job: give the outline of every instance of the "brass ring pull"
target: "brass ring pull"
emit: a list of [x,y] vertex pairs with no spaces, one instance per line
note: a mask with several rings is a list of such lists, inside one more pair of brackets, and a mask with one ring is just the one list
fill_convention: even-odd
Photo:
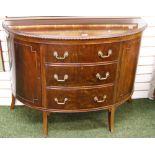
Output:
[[111,75],[110,74],[109,72],[106,72],[105,77],[101,77],[100,73],[98,73],[96,74],[96,78],[102,81],[103,80],[109,79],[107,78]]
[[106,101],[107,97],[108,96],[104,95],[102,100],[99,100],[97,96],[94,97],[94,101],[97,103],[101,103]]
[[110,57],[112,54],[112,50],[110,49],[109,48],[108,53],[107,55],[103,55],[105,54],[101,51],[98,51],[98,56],[102,58],[102,59]]
[[65,52],[63,57],[58,56],[58,52],[56,50],[53,54],[54,57],[58,60],[63,60],[69,56],[68,52],[67,51]]
[[66,74],[64,75],[64,79],[59,79],[58,75],[56,74],[54,74],[54,79],[59,82],[64,82],[68,79],[68,75]]
[[59,102],[57,98],[54,98],[54,101],[59,105],[65,105],[68,100],[68,98],[66,98],[65,97],[64,102]]

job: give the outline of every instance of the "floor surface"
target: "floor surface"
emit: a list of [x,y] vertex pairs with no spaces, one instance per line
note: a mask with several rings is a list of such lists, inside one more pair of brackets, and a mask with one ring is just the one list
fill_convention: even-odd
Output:
[[[107,111],[102,111],[85,113],[63,114],[54,113],[49,116],[49,137],[66,138],[114,138],[118,137],[122,138],[131,137],[155,137],[155,101],[151,101],[147,99],[140,99],[138,100],[134,100],[132,104],[126,103],[118,108],[116,111],[115,120],[115,129],[113,133],[110,133],[107,127]],[[9,107],[4,106],[0,106],[0,137],[24,137],[28,138],[35,137],[44,137],[42,131],[42,113],[31,109],[24,106],[16,106],[14,111],[10,111]]]

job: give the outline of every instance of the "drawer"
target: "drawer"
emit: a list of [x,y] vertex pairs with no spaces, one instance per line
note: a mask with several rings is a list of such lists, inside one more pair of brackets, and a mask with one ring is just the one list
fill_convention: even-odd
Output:
[[68,65],[62,66],[46,66],[46,80],[47,86],[79,86],[100,85],[109,83],[113,83],[115,79],[116,69],[117,65],[115,62],[114,64],[102,65],[94,65],[80,66],[82,65],[76,66],[66,66]]
[[46,45],[45,49],[45,60],[46,62],[59,63],[85,63],[100,62],[113,61],[118,59],[118,56],[120,48],[120,43],[105,43],[101,44],[77,45]]
[[48,108],[52,109],[56,109],[73,110],[84,109],[97,108],[105,106],[110,105],[113,103],[113,86],[110,86],[106,87],[99,87],[80,89],[69,89],[65,88],[55,89],[47,89],[47,96]]

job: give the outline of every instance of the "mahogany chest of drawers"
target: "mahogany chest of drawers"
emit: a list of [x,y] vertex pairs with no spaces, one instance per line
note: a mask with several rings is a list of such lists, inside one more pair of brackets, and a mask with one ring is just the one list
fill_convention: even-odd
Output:
[[114,128],[114,114],[117,107],[126,101],[131,100],[139,51],[141,38],[143,30],[146,28],[146,23],[140,18],[104,18],[56,17],[45,17],[43,18],[40,17],[36,18],[11,18],[6,20],[3,25],[8,35],[8,45],[11,57],[12,75],[12,100],[11,109],[13,109],[15,104],[15,99],[17,99],[29,107],[39,110],[43,112],[43,130],[46,136],[48,133],[48,114],[54,112],[86,112],[107,109],[108,111],[109,128],[112,132]]

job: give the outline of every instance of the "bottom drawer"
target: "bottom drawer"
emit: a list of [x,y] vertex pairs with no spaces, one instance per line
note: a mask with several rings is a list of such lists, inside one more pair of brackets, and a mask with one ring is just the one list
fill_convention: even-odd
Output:
[[58,89],[58,88],[47,89],[47,96],[48,108],[53,109],[72,110],[89,109],[93,108],[97,108],[105,106],[112,104],[113,100],[113,86],[107,86],[109,87],[104,87],[86,88],[79,89],[75,88],[70,89],[68,88],[63,88]]

